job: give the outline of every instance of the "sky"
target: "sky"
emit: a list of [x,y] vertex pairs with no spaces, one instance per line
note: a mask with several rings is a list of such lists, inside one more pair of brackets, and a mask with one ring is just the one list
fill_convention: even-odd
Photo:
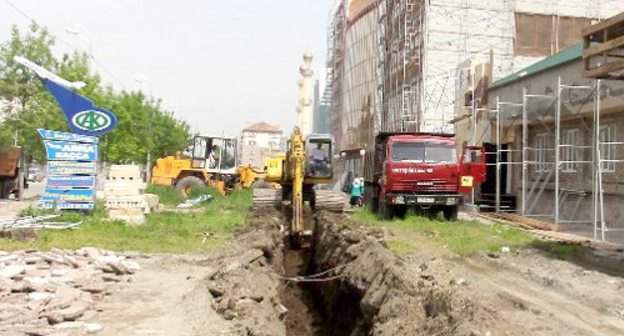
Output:
[[95,59],[94,69],[101,75],[105,83],[110,84],[117,90],[141,90],[161,100],[163,107],[173,111],[178,118],[185,120],[191,125],[192,131],[204,134],[218,134],[237,135],[247,122],[263,121],[280,125],[286,133],[294,126],[299,74],[298,70],[304,51],[310,51],[315,57],[313,63],[316,77],[322,77],[325,60],[329,15],[337,0],[88,0],[0,0],[0,42],[8,40],[11,24],[25,29],[29,23],[27,16],[46,26],[57,39],[54,52],[58,55],[76,50],[91,51]]

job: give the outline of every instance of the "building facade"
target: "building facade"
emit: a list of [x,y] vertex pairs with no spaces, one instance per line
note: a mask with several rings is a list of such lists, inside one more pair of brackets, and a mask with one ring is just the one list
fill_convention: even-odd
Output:
[[[376,51],[378,88],[376,103],[381,104],[377,110],[380,129],[389,131],[416,130],[435,132],[453,132],[453,124],[449,122],[456,117],[455,89],[457,76],[457,64],[467,59],[476,58],[482,63],[492,62],[492,80],[496,80],[514,72],[546,56],[552,55],[577,42],[582,29],[596,20],[604,19],[618,13],[624,1],[568,0],[564,1],[536,0],[469,1],[461,0],[390,0],[368,1],[345,0],[340,3],[332,19],[332,38],[334,77],[334,94],[340,93],[347,75],[347,34],[353,34],[353,25],[364,26],[361,20],[368,21],[375,26],[366,28],[370,32],[374,31],[377,39],[370,48]],[[347,98],[335,97],[334,110],[340,111]],[[365,8],[376,8],[364,16]],[[369,52],[368,47],[359,53]]]
[[[592,236],[594,220],[600,229],[602,222],[606,227],[606,239],[620,243],[624,242],[624,212],[618,205],[624,202],[624,188],[620,185],[624,177],[624,145],[624,103],[624,82],[605,80],[599,82],[583,77],[582,45],[580,43],[553,56],[536,63],[518,72],[493,83],[488,90],[489,109],[498,113],[498,117],[490,116],[489,139],[506,147],[510,154],[500,160],[505,167],[501,177],[501,193],[512,195],[518,199],[517,211],[527,216],[558,222],[565,231]],[[523,175],[522,165],[526,167]]]
[[378,53],[378,45],[379,41],[378,32],[379,26],[377,9],[379,2],[374,0],[354,0],[341,2],[334,16],[329,33],[333,35],[330,55],[333,56],[329,63],[333,75],[331,91],[332,106],[331,121],[331,133],[335,140],[336,152],[339,156],[336,166],[336,175],[341,176],[349,172],[363,174],[363,152],[371,144],[375,131],[374,119],[376,104]]
[[260,122],[246,127],[242,130],[240,138],[240,164],[245,165],[250,165],[256,168],[262,169],[264,165],[264,159],[284,151],[283,131],[278,126],[269,124],[265,122]]
[[321,96],[320,92],[319,81],[317,80],[315,85],[314,92],[313,122],[313,133],[326,134],[330,134],[331,114],[331,93],[327,86]]

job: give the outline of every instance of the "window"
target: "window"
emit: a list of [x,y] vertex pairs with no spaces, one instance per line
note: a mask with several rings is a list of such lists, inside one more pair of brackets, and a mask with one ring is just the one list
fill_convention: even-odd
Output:
[[456,150],[455,146],[451,145],[419,142],[397,142],[392,145],[392,161],[397,162],[412,162],[423,163],[446,164],[452,164],[457,162]]
[[551,55],[581,41],[582,33],[582,29],[591,25],[591,20],[586,18],[563,17],[559,17],[551,15],[516,13],[515,18],[516,27],[515,44],[515,53],[519,56],[542,56]]
[[536,157],[535,161],[537,162],[537,172],[545,172],[549,170],[546,159],[547,158],[548,142],[548,133],[536,134],[536,148],[535,153]]
[[581,155],[580,148],[576,147],[580,145],[579,133],[580,135],[579,129],[568,129],[563,132],[562,146],[561,149],[562,159],[561,159],[564,172],[576,172],[578,168],[578,163],[581,159]]
[[[609,124],[600,127],[599,139],[600,145],[599,144],[600,158],[602,160],[616,160],[615,154],[616,150],[615,144],[611,144],[612,142],[616,142],[616,124]],[[602,172],[615,172],[616,162],[602,161],[601,168]]]

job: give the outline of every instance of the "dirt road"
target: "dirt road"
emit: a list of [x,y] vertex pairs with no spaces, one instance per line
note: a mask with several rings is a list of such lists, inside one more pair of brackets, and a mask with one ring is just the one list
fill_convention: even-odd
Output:
[[[280,278],[285,270],[277,266],[283,261],[278,249],[279,239],[262,239],[275,236],[279,225],[266,225],[272,219],[279,223],[274,214],[257,218],[256,228],[243,234],[222,253],[209,256],[153,256],[140,262],[144,267],[130,283],[119,286],[116,293],[105,299],[98,321],[107,326],[101,335],[337,335],[337,326],[358,335],[624,335],[624,279],[548,256],[537,250],[503,253],[492,257],[484,254],[466,258],[453,258],[425,246],[418,252],[399,258],[387,255],[372,241],[376,234],[356,227],[345,219],[331,216],[325,219],[340,222],[338,228],[319,239],[326,250],[316,255],[316,267],[354,256],[341,271],[327,271],[325,276],[338,275],[339,279],[316,283],[303,287]],[[327,315],[333,308],[335,312],[332,317]],[[294,329],[293,324],[306,324]],[[329,320],[335,332],[328,328]]]
[[7,200],[6,199],[0,200],[0,221],[3,220],[14,219],[20,211],[29,207],[30,206],[35,206],[38,198],[43,192],[45,184],[42,182],[29,182],[29,188],[25,189],[24,194],[24,200],[20,201],[15,200],[11,199]]
[[218,314],[210,308],[209,292],[202,282],[212,268],[200,265],[201,261],[207,260],[206,256],[186,256],[160,255],[141,260],[142,270],[134,276],[133,282],[120,285],[112,295],[105,299],[101,306],[103,312],[97,317],[101,324],[106,326],[100,334],[113,336],[124,335],[177,335],[181,336],[202,335],[226,335],[232,326]]

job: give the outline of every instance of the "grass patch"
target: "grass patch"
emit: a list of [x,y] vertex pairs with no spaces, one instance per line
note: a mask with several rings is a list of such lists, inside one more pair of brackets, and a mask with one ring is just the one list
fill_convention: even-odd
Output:
[[[147,215],[145,224],[137,226],[129,226],[119,221],[107,221],[102,203],[98,205],[97,210],[86,215],[78,212],[64,212],[61,221],[84,221],[78,229],[58,231],[46,230],[38,231],[39,239],[34,242],[26,243],[0,239],[0,250],[11,250],[28,248],[49,249],[53,247],[65,249],[75,249],[85,246],[93,246],[118,251],[136,250],[148,253],[164,252],[169,253],[194,253],[218,249],[233,238],[235,230],[243,226],[251,200],[251,190],[239,190],[226,197],[213,193],[215,199],[183,212],[168,210]],[[172,195],[174,191],[158,188],[159,195]],[[207,232],[215,235],[202,243],[202,235]],[[24,211],[24,215],[38,214],[33,209]],[[166,202],[172,202],[172,197]]]
[[146,193],[149,193],[158,195],[160,203],[166,206],[174,206],[185,201],[185,200],[180,191],[170,186],[151,184],[146,189]]
[[565,259],[577,255],[579,255],[587,251],[589,248],[584,246],[572,244],[568,244],[560,242],[544,241],[537,241],[532,245],[536,248],[554,256],[560,259]]
[[513,248],[523,248],[533,243],[535,239],[526,232],[501,224],[486,225],[476,221],[445,221],[411,214],[404,219],[395,219],[391,221],[382,221],[377,219],[376,215],[365,209],[357,209],[353,216],[355,221],[365,225],[386,227],[394,233],[397,239],[389,242],[389,248],[399,254],[404,254],[415,250],[419,248],[417,241],[429,240],[457,255],[469,255],[481,251],[493,252],[500,251],[501,247],[506,246]]

